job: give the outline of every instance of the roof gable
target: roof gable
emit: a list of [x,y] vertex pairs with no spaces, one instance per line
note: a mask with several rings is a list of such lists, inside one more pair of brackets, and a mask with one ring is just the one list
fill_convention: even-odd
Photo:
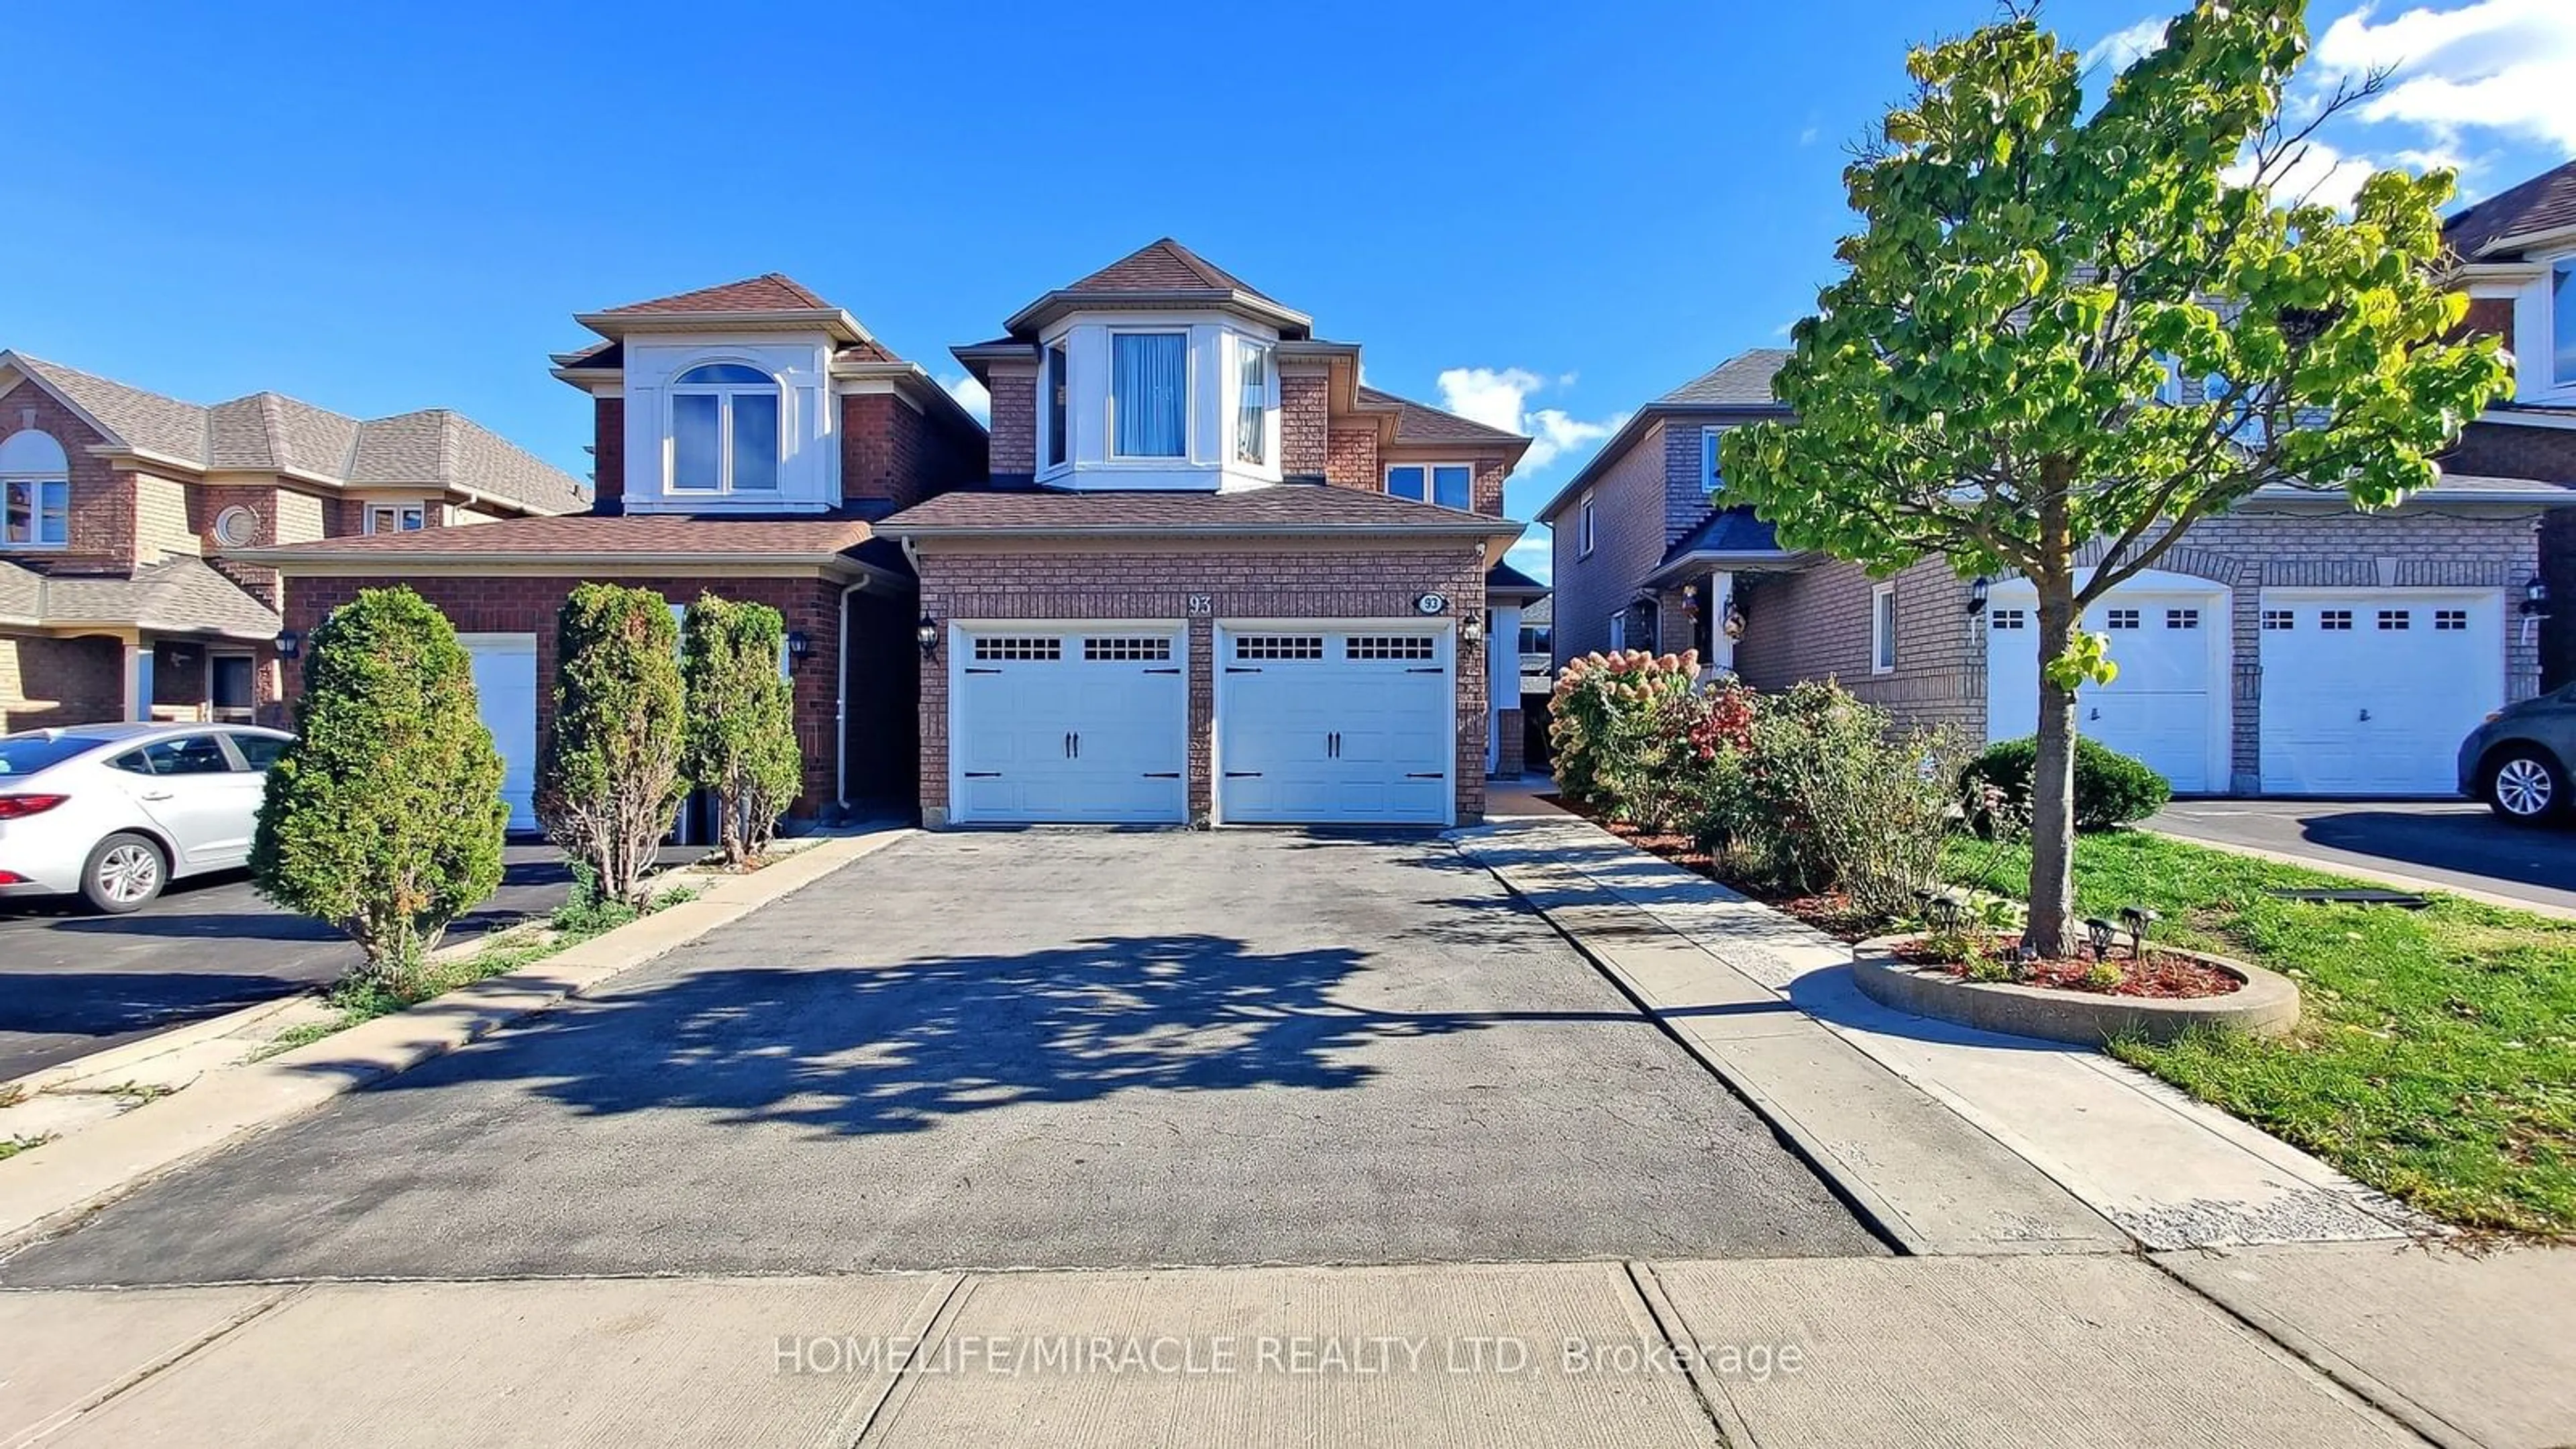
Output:
[[840,309],[782,273],[771,273],[606,309],[600,316],[620,316]]
[[1163,237],[1060,290],[1071,293],[1169,293],[1202,290],[1214,293],[1241,293],[1266,301],[1273,299],[1212,264],[1172,238]]
[[1394,409],[1398,412],[1397,443],[1469,443],[1502,444],[1524,447],[1531,441],[1527,436],[1501,429],[1374,388],[1362,386],[1357,389],[1362,404]]

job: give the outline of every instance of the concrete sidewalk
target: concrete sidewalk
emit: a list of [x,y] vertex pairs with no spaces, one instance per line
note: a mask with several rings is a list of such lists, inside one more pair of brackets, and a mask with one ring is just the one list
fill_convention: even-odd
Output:
[[[1866,1211],[1875,1197],[1896,1211],[1882,1221],[1911,1252],[1974,1252],[2082,1245],[2090,1233],[2031,1183],[2041,1177],[2147,1249],[2182,1249],[2271,1242],[2398,1241],[2436,1231],[2436,1225],[2304,1153],[2095,1051],[1984,1032],[1900,1013],[1864,998],[1849,981],[1849,947],[1776,911],[1644,853],[1580,818],[1522,818],[1459,835],[1461,847],[1518,888],[1741,1092],[1782,1102],[1788,1131],[1810,1103],[1831,1146],[1819,1168]],[[1925,1213],[1925,1232],[1909,1240],[1906,1217]]]
[[2405,1429],[2145,1261],[2120,1255],[1873,1259],[882,1275],[812,1278],[352,1282],[156,1290],[0,1292],[0,1339],[13,1345],[0,1392],[0,1445],[376,1444],[1109,1445],[1447,1443],[1863,1449],[2060,1443],[2320,1449],[2418,1443]]

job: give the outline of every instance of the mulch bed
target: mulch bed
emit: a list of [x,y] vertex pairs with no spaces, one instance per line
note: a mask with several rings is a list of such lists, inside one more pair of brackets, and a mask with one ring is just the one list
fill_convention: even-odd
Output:
[[[1888,933],[1898,923],[1858,907],[1843,893],[1795,893],[1731,878],[1687,836],[1654,832],[1594,815],[1560,796],[1542,797],[1595,823],[1631,845],[1767,905],[1848,944]],[[2033,962],[2019,968],[2014,984],[2102,995],[2181,999],[2231,994],[2242,986],[2237,979],[2191,957],[2150,946],[2142,963],[2115,949],[2111,960],[2122,968],[2122,982],[2110,988],[2095,987],[2083,979],[2094,963],[2089,955]],[[1941,960],[1919,943],[1898,954],[1915,965],[1936,966],[1964,980],[1969,974],[1968,962]],[[1993,938],[1987,945],[1994,956],[2006,955],[2016,939],[2008,935]]]
[[[2012,984],[2090,994],[2165,999],[2203,998],[2234,993],[2243,985],[2236,978],[2197,959],[2148,945],[2143,962],[2121,954],[2116,946],[2109,960],[2123,971],[2119,984],[2107,987],[2094,985],[2085,978],[2094,963],[2090,957],[2055,958],[2030,962],[2018,967]],[[1971,963],[1945,957],[1920,940],[1898,947],[1895,954],[1911,964],[1937,969],[1956,978],[1969,979]],[[1981,942],[1988,957],[2008,955],[2017,938],[1998,934]]]

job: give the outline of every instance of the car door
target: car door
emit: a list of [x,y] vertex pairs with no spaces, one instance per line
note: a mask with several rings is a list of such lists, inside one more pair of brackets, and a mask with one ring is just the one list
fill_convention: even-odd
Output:
[[213,731],[163,737],[118,756],[109,763],[129,777],[125,789],[171,842],[177,857],[172,874],[226,867],[246,860],[264,778],[259,773],[237,768],[234,757]]

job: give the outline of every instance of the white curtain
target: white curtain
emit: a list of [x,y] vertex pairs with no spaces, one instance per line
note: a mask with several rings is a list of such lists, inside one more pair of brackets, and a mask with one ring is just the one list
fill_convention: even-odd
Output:
[[1134,457],[1181,457],[1185,455],[1187,335],[1174,333],[1114,334],[1113,339],[1114,449],[1118,455]]

